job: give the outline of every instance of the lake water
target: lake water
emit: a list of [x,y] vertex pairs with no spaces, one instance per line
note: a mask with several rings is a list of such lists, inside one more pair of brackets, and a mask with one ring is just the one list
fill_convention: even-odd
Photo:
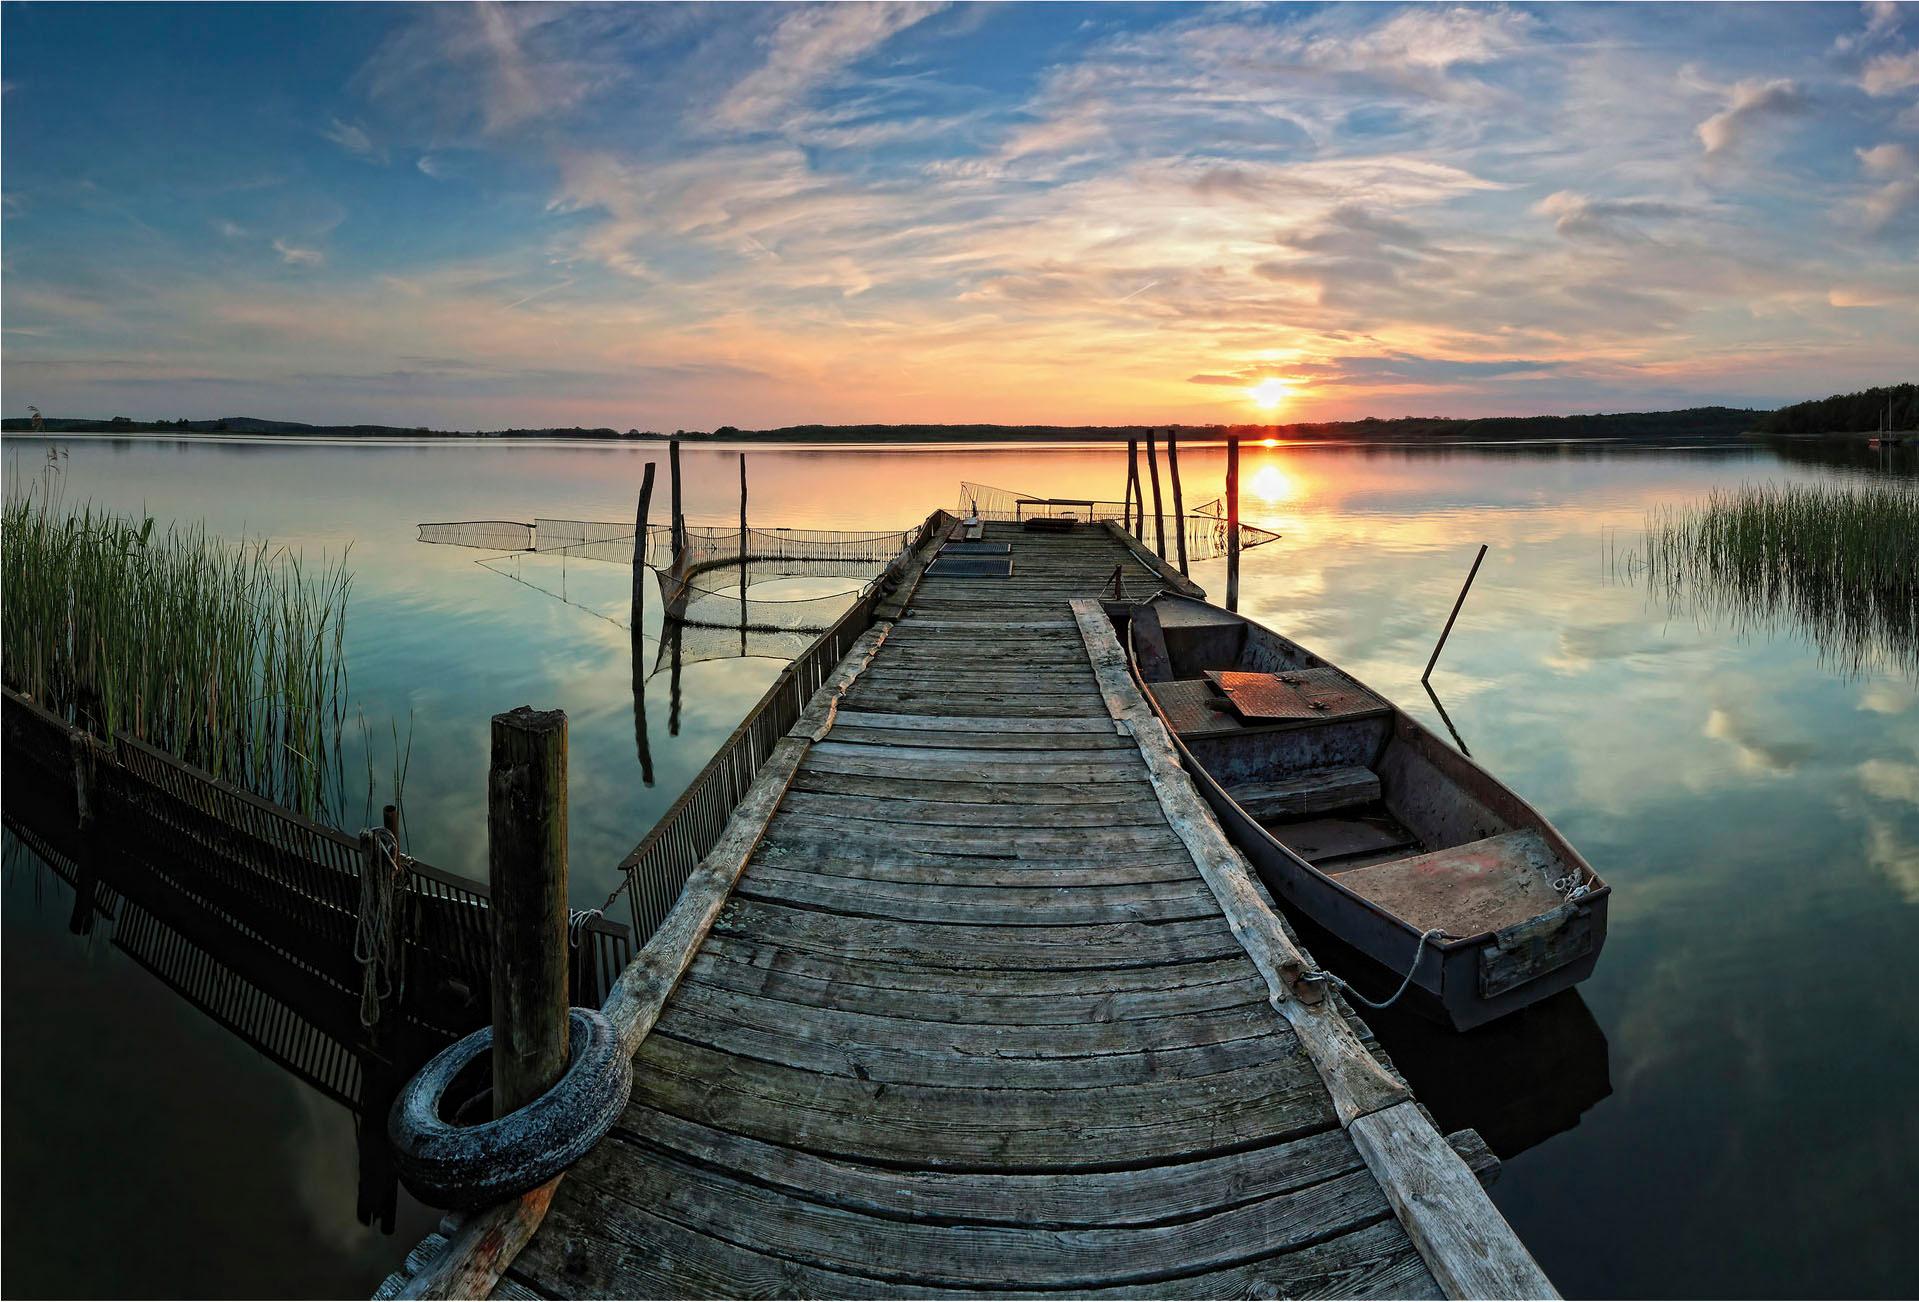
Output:
[[[1590,447],[1258,447],[1243,452],[1244,517],[1284,537],[1245,556],[1243,610],[1340,664],[1442,731],[1449,722],[1473,755],[1551,817],[1614,887],[1608,948],[1582,993],[1494,1033],[1457,1042],[1380,1018],[1384,1042],[1445,1125],[1477,1125],[1507,1158],[1493,1197],[1567,1295],[1904,1295],[1919,1123],[1908,1100],[1919,1036],[1919,685],[1898,672],[1841,669],[1804,628],[1745,629],[1669,607],[1623,577],[1647,510],[1746,482],[1918,474],[1911,448],[1896,462],[1820,446]],[[537,558],[481,564],[491,553],[415,542],[415,522],[473,519],[631,520],[642,464],[663,448],[533,442],[349,444],[79,437],[5,442],[8,475],[34,474],[57,446],[67,497],[336,553],[351,544],[348,650],[353,712],[367,719],[378,804],[388,798],[394,726],[412,741],[405,791],[410,849],[440,867],[484,877],[487,719],[518,704],[566,709],[571,729],[571,863],[576,906],[598,905],[619,881],[615,869],[782,667],[778,658],[711,658],[659,663],[657,602],[635,675],[625,566]],[[32,869],[13,846],[4,885],[4,1291],[17,1294],[364,1295],[435,1217],[404,1200],[392,1238],[357,1224],[355,1118],[231,1038],[107,944],[68,936],[66,887]],[[901,529],[958,500],[961,480],[1062,497],[1118,498],[1125,475],[1122,449],[951,446],[897,451],[747,448],[754,524],[856,530]],[[737,451],[686,451],[686,513],[693,524],[737,522]],[[1478,543],[1491,549],[1433,679],[1445,721],[1418,678]],[[1182,453],[1189,503],[1220,491],[1224,454],[1196,447]],[[636,735],[636,676],[655,781],[644,782]],[[1208,561],[1193,578],[1220,597],[1224,563]],[[355,725],[346,771],[366,772]],[[796,580],[798,597],[851,585]]]

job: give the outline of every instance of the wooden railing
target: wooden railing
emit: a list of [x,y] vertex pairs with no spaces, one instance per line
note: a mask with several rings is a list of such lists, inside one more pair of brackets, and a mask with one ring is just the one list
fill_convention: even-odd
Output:
[[916,551],[923,547],[932,533],[953,520],[947,512],[935,511],[915,530],[909,532],[899,554],[830,629],[786,667],[698,775],[621,865],[632,910],[632,934],[642,946],[668,914],[693,870],[718,841],[733,810],[753,782],[776,743],[797,721],[808,701],[875,619],[875,610],[890,597]]

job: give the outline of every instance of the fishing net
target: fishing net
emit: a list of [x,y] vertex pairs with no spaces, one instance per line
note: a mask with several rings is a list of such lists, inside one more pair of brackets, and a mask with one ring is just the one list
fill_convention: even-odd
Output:
[[417,526],[420,542],[470,547],[503,552],[533,549],[534,526],[523,522],[496,520],[476,520],[474,521],[422,523]]

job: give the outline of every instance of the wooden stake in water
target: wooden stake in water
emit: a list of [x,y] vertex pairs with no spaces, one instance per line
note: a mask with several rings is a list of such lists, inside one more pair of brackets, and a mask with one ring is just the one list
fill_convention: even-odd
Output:
[[671,485],[671,542],[673,553],[673,561],[676,567],[685,546],[685,528],[683,514],[682,483],[679,440],[675,438],[669,441],[669,466]]
[[1182,576],[1189,576],[1183,505],[1183,491],[1177,453],[1177,432],[1169,428],[1167,439],[1168,465],[1173,500],[1175,520],[1175,537],[1179,571]]
[[568,1060],[567,718],[563,710],[536,711],[524,706],[492,717],[488,804],[489,868],[493,930],[493,1101],[496,1118],[526,1105],[547,1091],[562,1075]]
[[1238,612],[1239,601],[1241,545],[1239,519],[1239,439],[1230,437],[1227,442],[1226,480],[1227,538],[1227,578],[1226,601],[1228,611]]
[[1163,562],[1166,556],[1164,521],[1155,439],[1153,431],[1148,428],[1146,440],[1149,472],[1151,477],[1155,517],[1156,553]]
[[649,530],[650,501],[655,480],[655,463],[649,461],[645,466],[637,504],[636,525],[633,553],[632,592],[632,622],[636,633],[641,627],[643,607],[643,589],[646,573],[646,558]]
[[1468,575],[1422,676],[1422,684],[1428,680],[1439,657],[1487,550],[1487,545],[1481,544]]
[[746,454],[739,453],[740,500],[740,518],[739,599],[741,622],[741,656],[745,657],[747,653],[747,634],[748,614],[747,603],[749,532],[747,518],[748,487]]
[[1136,533],[1133,511],[1135,496],[1138,489],[1138,439],[1129,439],[1127,447],[1128,462],[1126,483],[1124,494],[1123,515],[1126,531]]

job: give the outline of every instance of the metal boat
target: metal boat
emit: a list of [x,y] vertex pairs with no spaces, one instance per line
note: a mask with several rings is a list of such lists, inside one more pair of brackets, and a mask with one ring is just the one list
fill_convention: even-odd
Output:
[[1464,1031],[1539,1001],[1589,976],[1604,944],[1609,888],[1546,818],[1483,768],[1342,670],[1268,628],[1203,601],[1164,594],[1150,602],[1127,607],[1127,645],[1136,676],[1179,746],[1189,771],[1235,843],[1274,895],[1366,956],[1377,971],[1339,974],[1362,999],[1385,1000],[1403,986],[1412,1006]]

